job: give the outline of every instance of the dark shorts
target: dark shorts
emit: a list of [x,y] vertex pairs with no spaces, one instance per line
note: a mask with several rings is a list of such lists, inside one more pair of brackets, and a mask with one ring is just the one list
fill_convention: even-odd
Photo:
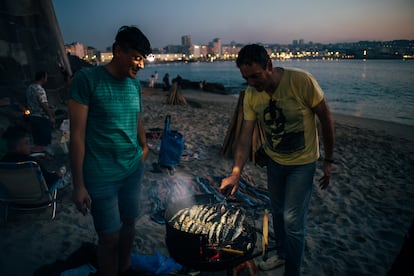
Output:
[[138,218],[139,212],[139,200],[141,188],[141,181],[145,165],[141,164],[131,175],[119,181],[109,182],[88,182],[86,185],[88,192],[92,201],[91,206],[91,213],[93,217],[95,229],[98,234],[111,234],[117,232],[121,229],[123,221],[134,221]]
[[49,119],[41,117],[33,116],[31,117],[30,118],[30,123],[32,131],[33,142],[35,145],[42,146],[46,146],[51,144],[51,124]]

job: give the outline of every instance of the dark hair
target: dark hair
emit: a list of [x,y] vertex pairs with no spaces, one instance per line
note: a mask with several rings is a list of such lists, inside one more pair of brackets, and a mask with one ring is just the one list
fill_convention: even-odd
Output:
[[128,51],[126,50],[132,49],[136,50],[146,57],[148,55],[151,53],[151,48],[150,43],[146,36],[142,32],[141,30],[134,26],[122,26],[118,31],[113,46],[113,50],[116,45],[119,45],[123,51]]
[[22,126],[18,125],[11,125],[13,126],[9,126],[2,136],[6,143],[8,150],[8,151],[12,151],[16,149],[16,147],[21,140],[25,138],[30,136],[30,133],[28,129]]
[[45,71],[39,71],[35,73],[35,81],[38,81],[43,79],[47,76],[47,72]]
[[245,45],[239,52],[238,55],[236,62],[238,68],[239,66],[239,69],[241,65],[251,65],[255,63],[259,64],[263,69],[265,69],[267,64],[270,59],[270,58],[266,50],[263,46],[256,44]]

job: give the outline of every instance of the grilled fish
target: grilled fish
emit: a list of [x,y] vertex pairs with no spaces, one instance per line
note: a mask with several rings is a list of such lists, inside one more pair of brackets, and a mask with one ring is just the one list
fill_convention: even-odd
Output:
[[246,215],[245,210],[237,207],[224,205],[220,203],[221,204],[207,205],[195,205],[189,208],[185,208],[176,212],[168,222],[176,229],[182,231],[194,234],[200,234],[207,235],[209,243],[225,244],[233,241],[240,236],[244,229],[243,225],[245,220]]

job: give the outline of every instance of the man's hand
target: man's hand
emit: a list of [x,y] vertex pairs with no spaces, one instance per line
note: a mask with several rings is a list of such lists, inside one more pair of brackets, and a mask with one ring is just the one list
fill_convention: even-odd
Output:
[[86,215],[91,208],[91,200],[87,191],[86,188],[82,187],[83,188],[75,188],[73,191],[73,201],[75,204],[78,210],[79,211],[84,215]]
[[232,175],[228,177],[223,179],[220,186],[220,190],[223,194],[227,194],[226,190],[227,192],[230,188],[231,190],[231,191],[229,195],[233,195],[237,192],[240,178],[240,176],[236,175]]
[[144,163],[146,159],[147,159],[149,154],[149,150],[148,146],[145,146],[142,148],[142,152],[141,163]]
[[331,170],[332,164],[329,162],[324,161],[323,164],[323,170],[324,176],[319,179],[319,187],[323,190],[327,188],[329,186],[330,182],[331,174]]

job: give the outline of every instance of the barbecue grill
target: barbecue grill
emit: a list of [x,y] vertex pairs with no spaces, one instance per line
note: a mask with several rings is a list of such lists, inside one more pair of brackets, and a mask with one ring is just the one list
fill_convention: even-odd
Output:
[[[230,242],[226,242],[212,243],[207,234],[201,234],[191,233],[176,228],[171,221],[176,215],[181,210],[197,205],[212,206],[219,203],[213,194],[206,194],[204,195],[196,195],[192,197],[185,198],[177,202],[171,203],[167,208],[165,213],[166,229],[166,242],[170,255],[179,263],[189,268],[204,271],[212,271],[227,270],[255,257],[253,253],[255,246],[257,237],[255,229],[251,225],[247,216],[243,223],[243,230],[237,238]],[[240,206],[236,206],[224,203],[227,208],[241,208]]]

